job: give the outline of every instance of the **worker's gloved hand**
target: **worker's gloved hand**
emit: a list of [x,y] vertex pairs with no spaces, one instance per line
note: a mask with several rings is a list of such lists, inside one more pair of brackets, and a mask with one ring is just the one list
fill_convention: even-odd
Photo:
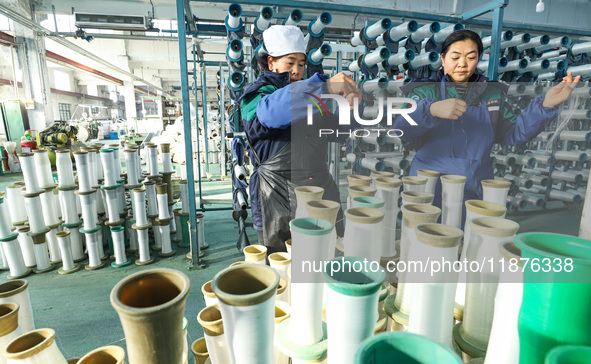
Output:
[[568,72],[567,76],[563,78],[561,83],[551,88],[546,94],[543,103],[543,107],[552,107],[556,106],[565,101],[569,98],[581,77],[580,75],[576,77],[573,82],[573,77],[572,72]]
[[441,118],[446,119],[457,120],[466,111],[467,105],[465,101],[453,98],[432,103],[430,107],[430,112],[432,116]]
[[327,84],[328,92],[332,94],[337,94],[345,97],[351,94],[355,94],[360,100],[362,96],[361,91],[357,88],[356,83],[351,77],[341,72],[327,80]]

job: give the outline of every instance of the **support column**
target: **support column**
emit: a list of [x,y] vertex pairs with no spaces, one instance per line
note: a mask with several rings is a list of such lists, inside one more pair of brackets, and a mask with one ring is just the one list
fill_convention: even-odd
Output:
[[[22,77],[25,101],[33,101],[33,108],[27,110],[30,126],[33,129],[40,130],[44,129],[46,125],[54,121],[53,109],[51,105],[51,94],[49,81],[47,64],[45,56],[45,39],[26,27],[14,22],[15,36],[18,61],[23,77]],[[31,14],[29,1],[23,0],[19,1],[13,1],[3,4],[14,6],[16,10],[31,19]]]
[[135,93],[134,84],[133,80],[129,81],[124,81],[124,93],[125,109],[128,126],[133,129],[137,131],[137,127],[135,119],[137,116],[137,112],[135,98]]

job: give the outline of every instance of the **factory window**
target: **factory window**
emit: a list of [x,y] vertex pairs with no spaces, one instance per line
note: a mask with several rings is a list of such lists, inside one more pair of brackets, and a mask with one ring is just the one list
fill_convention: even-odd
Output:
[[54,74],[55,82],[56,89],[66,91],[73,91],[71,90],[70,79],[70,74],[66,72],[63,72],[58,70],[54,70]]
[[65,121],[69,121],[71,117],[70,106],[70,104],[60,103],[59,104],[59,108],[60,120]]

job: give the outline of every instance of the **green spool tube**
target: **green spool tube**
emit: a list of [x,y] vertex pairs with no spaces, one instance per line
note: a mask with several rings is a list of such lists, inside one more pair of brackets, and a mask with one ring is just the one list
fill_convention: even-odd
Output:
[[189,217],[188,213],[187,215],[180,215],[181,225],[180,223],[182,230],[182,241],[178,243],[178,246],[181,247],[185,248],[190,246],[190,232],[188,226]]
[[356,352],[354,364],[430,364],[434,363],[441,364],[464,364],[460,357],[447,347],[420,335],[402,332],[390,332],[378,334],[364,341]]
[[558,346],[549,351],[546,357],[545,364],[586,364],[590,362],[591,358],[591,346],[569,345],[564,345],[562,346]]
[[543,363],[548,352],[556,346],[568,344],[583,345],[591,345],[591,241],[566,235],[543,233],[524,233],[516,235],[514,242],[522,251],[522,258],[529,259],[523,270],[524,283],[523,300],[518,321],[520,344],[520,364],[536,364]]

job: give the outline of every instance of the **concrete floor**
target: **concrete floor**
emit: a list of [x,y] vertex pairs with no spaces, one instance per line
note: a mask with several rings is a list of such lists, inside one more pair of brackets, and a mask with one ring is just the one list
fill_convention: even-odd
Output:
[[[200,288],[206,281],[211,280],[216,273],[233,262],[244,259],[235,247],[238,231],[237,223],[232,219],[230,211],[206,211],[205,223],[206,241],[210,246],[202,260],[206,269],[188,270],[188,261],[185,256],[189,249],[175,247],[177,255],[170,258],[156,258],[156,262],[150,265],[141,267],[133,265],[117,269],[110,266],[96,271],[81,270],[73,274],[62,276],[55,271],[27,277],[32,304],[37,328],[50,327],[56,331],[56,341],[66,358],[79,357],[98,347],[108,345],[119,345],[125,348],[125,340],[122,328],[117,314],[110,304],[110,293],[115,284],[128,275],[146,269],[166,267],[179,270],[187,274],[191,281],[191,289],[186,306],[185,317],[189,320],[188,333],[190,343],[203,335],[201,327],[196,320],[197,313],[205,306]],[[519,214],[510,214],[509,218],[521,224],[520,232],[541,231],[577,235],[581,213],[581,206],[565,207],[559,203],[553,206],[562,208],[549,211],[535,212]],[[229,197],[230,181],[215,181],[203,183],[203,195],[210,198]],[[13,183],[22,180],[22,175],[18,174],[0,176],[0,190]],[[251,243],[257,243],[256,231],[249,226],[248,233]],[[343,197],[346,192],[344,179],[341,184]],[[2,272],[0,282],[5,279],[6,273]],[[209,207],[221,207],[219,204]],[[190,363],[194,362],[191,356]]]

